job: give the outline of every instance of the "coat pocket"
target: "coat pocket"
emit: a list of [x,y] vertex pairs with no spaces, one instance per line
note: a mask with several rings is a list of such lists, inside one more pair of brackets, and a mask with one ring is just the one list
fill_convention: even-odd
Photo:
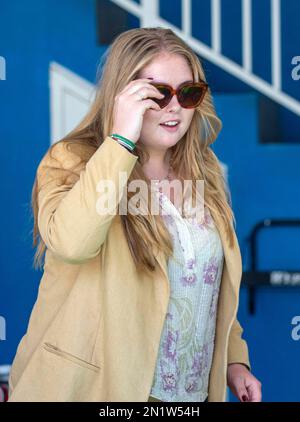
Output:
[[101,368],[84,360],[73,355],[68,352],[64,351],[53,345],[49,343],[44,343],[43,346],[44,349],[49,352],[68,360],[84,368],[90,369],[91,370],[95,372],[99,372]]

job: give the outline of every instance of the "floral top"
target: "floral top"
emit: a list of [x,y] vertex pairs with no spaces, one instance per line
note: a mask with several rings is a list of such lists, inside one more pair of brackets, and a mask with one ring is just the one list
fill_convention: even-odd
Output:
[[162,216],[173,240],[174,254],[168,261],[168,272],[170,284],[170,299],[161,338],[152,387],[150,395],[162,401],[171,402],[204,402],[208,395],[208,383],[214,347],[216,312],[224,258],[221,240],[208,208],[204,207],[204,217],[202,221],[183,217],[167,196],[159,192],[159,203],[166,215]]

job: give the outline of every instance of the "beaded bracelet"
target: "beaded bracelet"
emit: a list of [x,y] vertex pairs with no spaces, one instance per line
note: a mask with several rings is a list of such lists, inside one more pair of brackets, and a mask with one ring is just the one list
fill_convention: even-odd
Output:
[[111,135],[112,138],[118,141],[118,143],[119,143],[124,146],[131,151],[133,151],[135,148],[136,147],[135,143],[134,143],[128,139],[118,134],[115,134],[115,133]]

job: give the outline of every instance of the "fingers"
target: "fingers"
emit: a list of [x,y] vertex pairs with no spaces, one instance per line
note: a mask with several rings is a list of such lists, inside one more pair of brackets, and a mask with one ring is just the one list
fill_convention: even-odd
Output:
[[161,109],[158,104],[154,102],[155,101],[148,99],[150,100],[144,100],[140,102],[141,105],[145,112],[148,109],[153,109],[158,111],[162,110]]
[[137,141],[139,137],[143,122],[143,117],[147,109],[152,109],[158,111],[162,110],[159,106],[153,99],[158,98],[162,99],[164,95],[160,93],[158,89],[149,83],[149,79],[140,79],[132,81],[119,93],[114,97],[113,122],[113,127],[116,132],[126,133],[128,138],[133,140],[133,142]]
[[139,89],[135,89],[132,93],[131,91],[130,95],[135,95],[135,96],[138,100],[145,99],[149,97],[163,98],[164,96],[156,89],[157,88],[153,89],[149,87],[143,87]]
[[249,401],[254,402],[261,402],[262,398],[261,389],[261,384],[258,380],[254,380],[253,382],[248,385],[247,390],[248,388],[249,397]]
[[137,106],[139,106],[145,111],[148,109],[153,109],[159,111],[161,110],[159,106],[155,101],[151,100],[151,98],[157,98],[161,99],[165,96],[159,92],[160,91],[152,85],[143,83],[137,83],[130,86],[128,84],[128,89],[119,95],[122,97],[129,98],[137,103]]
[[120,94],[128,94],[130,95],[142,89],[151,89],[151,91],[157,93],[162,97],[164,97],[163,96],[155,86],[149,83],[150,79],[136,79],[138,80],[131,81],[124,89]]
[[231,386],[233,392],[236,396],[241,402],[247,401],[249,400],[249,396],[245,383],[244,378],[241,376],[236,376],[235,378],[234,376],[234,381]]
[[[157,98],[161,99],[165,96],[159,92],[154,86],[136,85],[138,86],[131,87],[131,91],[124,92],[119,94],[115,98],[116,103],[121,99],[127,102],[130,98],[130,102],[134,101],[137,105],[141,104],[143,108],[153,108],[160,111],[160,108],[156,102],[150,100],[150,98]],[[145,101],[151,101],[151,105],[150,103]]]
[[144,84],[150,81],[150,80],[145,78],[143,79],[137,79],[132,81],[126,85],[122,91],[120,91],[119,95],[123,94],[129,91],[132,87],[136,87],[141,88],[141,87],[146,85]]
[[138,84],[128,89],[127,94],[131,95],[136,93],[138,92],[144,94],[144,98],[147,95],[154,94],[159,97],[163,97],[163,96],[157,88],[152,85],[148,84]]

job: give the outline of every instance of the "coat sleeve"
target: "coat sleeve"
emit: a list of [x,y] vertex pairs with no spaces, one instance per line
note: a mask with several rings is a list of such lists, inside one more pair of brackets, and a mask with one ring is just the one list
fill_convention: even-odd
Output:
[[[58,142],[53,148],[51,158],[48,152],[41,161],[37,170],[38,202],[38,226],[40,234],[48,249],[52,251],[54,255],[66,262],[76,264],[81,263],[96,256],[105,240],[108,230],[113,219],[128,179],[134,167],[138,157],[108,136],[89,159],[80,171],[70,172],[80,161],[79,156],[67,150],[65,141]],[[99,212],[98,201],[103,199],[104,194],[107,199],[115,203],[114,211]],[[114,189],[103,190],[103,185],[99,190],[99,181],[108,181]]]
[[244,364],[251,372],[251,367],[249,359],[249,354],[248,347],[246,341],[242,337],[243,329],[237,319],[235,319],[231,329],[229,337],[228,350],[228,365],[232,363],[239,363]]

